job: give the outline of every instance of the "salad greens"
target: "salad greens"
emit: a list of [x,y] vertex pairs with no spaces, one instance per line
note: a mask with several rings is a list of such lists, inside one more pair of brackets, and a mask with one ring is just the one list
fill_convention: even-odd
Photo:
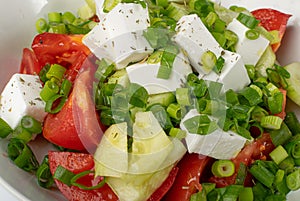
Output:
[[[110,58],[96,58],[97,69],[94,74],[93,93],[94,106],[102,124],[107,127],[94,154],[95,170],[76,174],[60,165],[52,176],[47,155],[40,165],[27,143],[33,140],[35,135],[42,133],[43,123],[26,114],[16,128],[12,128],[4,119],[0,117],[0,137],[9,139],[8,156],[16,165],[26,171],[36,173],[39,186],[51,188],[55,179],[69,186],[76,186],[81,189],[92,190],[101,188],[106,182],[121,200],[147,200],[164,182],[172,170],[187,152],[195,152],[202,155],[201,146],[208,147],[205,153],[215,161],[208,168],[210,173],[216,180],[236,176],[234,183],[221,188],[208,180],[201,183],[202,189],[192,195],[189,201],[216,200],[285,200],[288,192],[300,189],[300,124],[294,112],[285,113],[286,95],[299,106],[298,73],[299,62],[282,67],[277,63],[275,54],[270,45],[279,43],[278,32],[266,30],[254,16],[245,8],[234,6],[227,9],[218,4],[208,0],[191,0],[187,2],[159,0],[155,1],[117,0],[104,0],[100,8],[97,2],[90,1],[78,11],[79,17],[69,12],[60,13],[52,12],[48,14],[48,19],[38,19],[35,25],[38,33],[84,34],[84,42],[102,21],[94,20],[95,15],[106,15],[118,6],[135,4],[140,5],[140,9],[149,14],[148,24],[142,35],[152,49],[146,57],[141,60],[129,62],[127,66],[120,69],[117,63]],[[183,79],[177,78],[180,87],[159,93],[150,92],[148,86],[132,82],[126,67],[137,64],[159,65],[154,79],[170,80],[176,71],[176,59],[191,60],[190,52],[182,50],[174,38],[181,31],[179,21],[188,15],[198,17],[220,48],[220,55],[209,49],[205,50],[197,62],[201,69],[191,65]],[[234,56],[238,51],[239,35],[230,29],[228,24],[236,20],[247,28],[244,36],[250,43],[262,37],[269,43],[254,64],[242,64],[250,82],[240,90],[225,89],[226,81],[220,81],[224,73],[228,71],[228,52]],[[43,87],[40,92],[40,97],[45,103],[45,111],[50,114],[55,114],[61,111],[71,94],[73,85],[65,76],[67,68],[59,64],[44,65],[39,74]],[[267,156],[254,160],[249,166],[242,163],[235,167],[234,159],[242,149],[262,137],[264,133],[269,133],[274,148]],[[105,178],[95,186],[89,187],[76,182],[88,174]],[[239,143],[238,147],[225,147],[231,151],[223,151],[221,144],[232,144],[235,140]],[[244,186],[248,174],[253,178],[252,187]],[[235,60],[244,59],[238,55]],[[209,78],[211,74],[219,79]],[[199,151],[193,151],[193,146]],[[137,50],[132,46],[131,51]],[[139,24],[139,19],[134,22]]]

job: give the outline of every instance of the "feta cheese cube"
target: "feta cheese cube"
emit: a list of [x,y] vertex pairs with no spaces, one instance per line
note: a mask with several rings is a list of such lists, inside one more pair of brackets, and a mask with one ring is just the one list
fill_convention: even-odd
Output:
[[237,34],[239,39],[237,43],[236,48],[237,53],[241,55],[243,62],[248,65],[256,65],[256,64],[268,46],[269,44],[269,40],[260,35],[257,39],[253,40],[251,40],[246,37],[246,33],[249,29],[244,25],[236,19],[234,18],[231,23],[228,24],[227,29],[232,31]]
[[83,43],[88,46],[95,55],[99,58],[105,58],[116,64],[117,70],[126,67],[130,63],[140,61],[153,51],[153,49],[143,35],[143,31],[149,27],[150,22],[147,8],[143,8],[140,4],[130,3],[120,3],[107,14],[106,14],[102,21],[91,30],[83,39]]
[[27,115],[31,116],[37,120],[42,122],[47,113],[44,110],[45,106],[45,102],[40,98],[40,93],[42,86],[37,75],[18,74],[14,74],[9,81],[5,87],[1,95],[0,106],[0,116],[14,129],[20,122],[23,116]]
[[172,72],[169,79],[165,79],[157,78],[157,74],[160,67],[160,63],[150,64],[146,63],[139,63],[128,66],[126,69],[129,79],[131,83],[136,83],[142,86],[146,89],[149,94],[155,94],[167,92],[171,92],[176,91],[177,88],[181,88],[183,83],[185,83],[188,74],[192,73],[192,70],[187,59],[181,51],[175,58],[173,63]]
[[183,122],[195,116],[200,115],[196,109],[192,109],[183,118],[180,123],[180,128],[186,131],[187,135],[185,138],[186,145],[189,153],[196,153],[206,155],[218,159],[230,159],[236,156],[239,151],[243,148],[247,140],[247,139],[231,131],[226,132],[219,128],[211,133],[206,135],[201,135],[193,133],[190,133],[184,125]]
[[205,74],[199,74],[199,78],[218,82],[222,83],[224,86],[224,91],[231,89],[235,91],[238,91],[242,89],[251,83],[251,81],[248,75],[248,74],[241,57],[239,54],[225,50],[222,52],[222,56],[225,60],[226,61],[220,74],[220,75],[213,71],[208,74],[204,75]]
[[206,74],[210,72],[205,69],[201,63],[201,57],[205,52],[210,51],[214,53],[218,58],[223,50],[215,39],[205,26],[201,20],[195,13],[191,15],[187,15],[182,17],[178,22],[176,28],[176,33],[174,37],[174,40],[187,54],[191,64],[200,74]]

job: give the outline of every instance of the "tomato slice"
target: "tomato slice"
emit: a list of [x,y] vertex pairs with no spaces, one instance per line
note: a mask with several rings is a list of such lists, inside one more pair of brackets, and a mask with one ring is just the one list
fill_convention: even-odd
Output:
[[39,73],[41,69],[41,65],[40,65],[38,60],[34,52],[28,48],[24,48],[23,50],[21,63],[20,67],[20,71],[19,72],[23,74],[39,74]]
[[38,34],[33,40],[31,47],[35,54],[39,62],[41,67],[47,64],[52,64],[56,63],[62,65],[68,69],[67,75],[73,75],[69,77],[70,81],[74,81],[76,77],[78,71],[82,65],[86,58],[90,53],[90,50],[82,43],[82,39],[83,35],[71,35],[51,33],[45,32],[47,33]]
[[[266,9],[262,8],[264,9],[258,9],[251,12],[256,19],[260,20],[260,25],[264,27],[266,30],[271,31],[275,30],[279,31],[279,36],[280,40],[282,39],[286,30],[286,28],[288,20],[291,16],[290,14],[283,13],[277,10],[272,9],[270,8]],[[279,43],[273,44],[272,47],[273,51],[276,52],[280,46],[280,41]]]
[[[261,137],[252,142],[244,147],[240,153],[233,159],[231,160],[234,162],[236,171],[235,174],[229,177],[225,177],[221,178],[213,176],[208,180],[211,182],[216,183],[217,188],[218,187],[224,187],[235,183],[236,175],[241,163],[243,163],[247,166],[251,165],[255,160],[259,160],[260,159],[264,160],[269,159],[269,154],[275,147],[272,142],[270,135],[266,133],[264,133]],[[252,186],[253,184],[252,179],[250,175],[247,175],[244,185],[247,186]]]
[[91,153],[94,153],[94,151],[101,138],[103,131],[99,125],[98,118],[93,102],[91,93],[92,87],[93,76],[96,69],[91,63],[87,60],[85,64],[82,69],[75,81],[73,89],[67,101],[64,105],[60,112],[56,114],[48,114],[44,121],[43,132],[43,136],[50,142],[63,147],[76,150],[87,150]]
[[165,201],[172,201],[176,200],[185,201],[189,201],[192,194],[196,192],[202,188],[200,183],[200,179],[204,176],[204,171],[207,166],[212,160],[212,158],[205,156],[193,153],[194,154],[188,154],[188,153],[184,155],[184,156],[179,162],[177,166],[179,169],[175,180],[174,183],[163,199]]
[[174,182],[179,169],[178,167],[174,167],[171,171],[166,179],[162,184],[151,196],[147,201],[160,201],[168,191],[170,189]]
[[[49,151],[49,164],[51,173],[54,174],[57,167],[60,165],[76,174],[85,171],[94,169],[94,163],[92,155],[88,154],[81,153],[67,152],[63,152]],[[84,190],[79,188],[75,186],[69,186],[57,180],[55,180],[56,185],[62,193],[68,200],[73,201],[86,201],[84,200],[93,201],[115,201],[119,200],[118,198],[108,185],[106,184],[102,187],[98,189],[92,190]],[[86,176],[82,178],[81,177],[80,182],[84,184],[91,184],[95,181],[96,182],[94,178],[90,176]]]

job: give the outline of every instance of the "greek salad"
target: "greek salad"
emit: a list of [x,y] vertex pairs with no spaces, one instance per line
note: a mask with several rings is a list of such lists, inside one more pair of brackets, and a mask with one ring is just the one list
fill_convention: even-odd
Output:
[[[276,60],[276,53],[279,48],[291,15],[272,8],[263,8],[252,10],[236,5],[228,8],[209,0],[86,0],[85,5],[79,8],[77,13],[55,11],[47,13],[47,17],[35,20],[36,33],[30,47],[24,47],[19,72],[13,75],[1,93],[0,106],[0,138],[7,141],[7,155],[12,163],[30,174],[36,175],[37,185],[50,191],[57,187],[67,200],[78,201],[90,200],[133,201],[204,201],[229,200],[235,201],[286,200],[289,193],[300,189],[300,123],[294,111],[286,111],[287,98],[300,106],[299,71],[300,61],[283,66]],[[40,139],[46,140],[52,147],[40,163],[29,144]]]

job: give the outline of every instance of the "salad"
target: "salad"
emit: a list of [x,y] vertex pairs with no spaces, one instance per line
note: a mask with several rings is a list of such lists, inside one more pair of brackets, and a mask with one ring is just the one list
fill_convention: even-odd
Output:
[[[37,33],[33,39],[30,47],[24,47],[19,73],[13,75],[1,94],[0,115],[0,137],[7,141],[7,155],[16,166],[36,176],[37,185],[50,191],[57,187],[68,200],[122,200],[126,201],[185,200],[286,200],[287,194],[300,188],[299,150],[300,140],[300,124],[294,112],[286,111],[287,97],[299,106],[298,70],[300,63],[296,62],[282,67],[276,59],[276,53],[282,41],[290,15],[274,9],[264,8],[250,11],[243,7],[235,6],[228,8],[208,0],[174,1],[125,1],[113,0],[97,1],[88,0],[76,13],[67,12],[59,13],[54,11],[36,21]],[[30,145],[41,138],[54,145],[39,163]]]

